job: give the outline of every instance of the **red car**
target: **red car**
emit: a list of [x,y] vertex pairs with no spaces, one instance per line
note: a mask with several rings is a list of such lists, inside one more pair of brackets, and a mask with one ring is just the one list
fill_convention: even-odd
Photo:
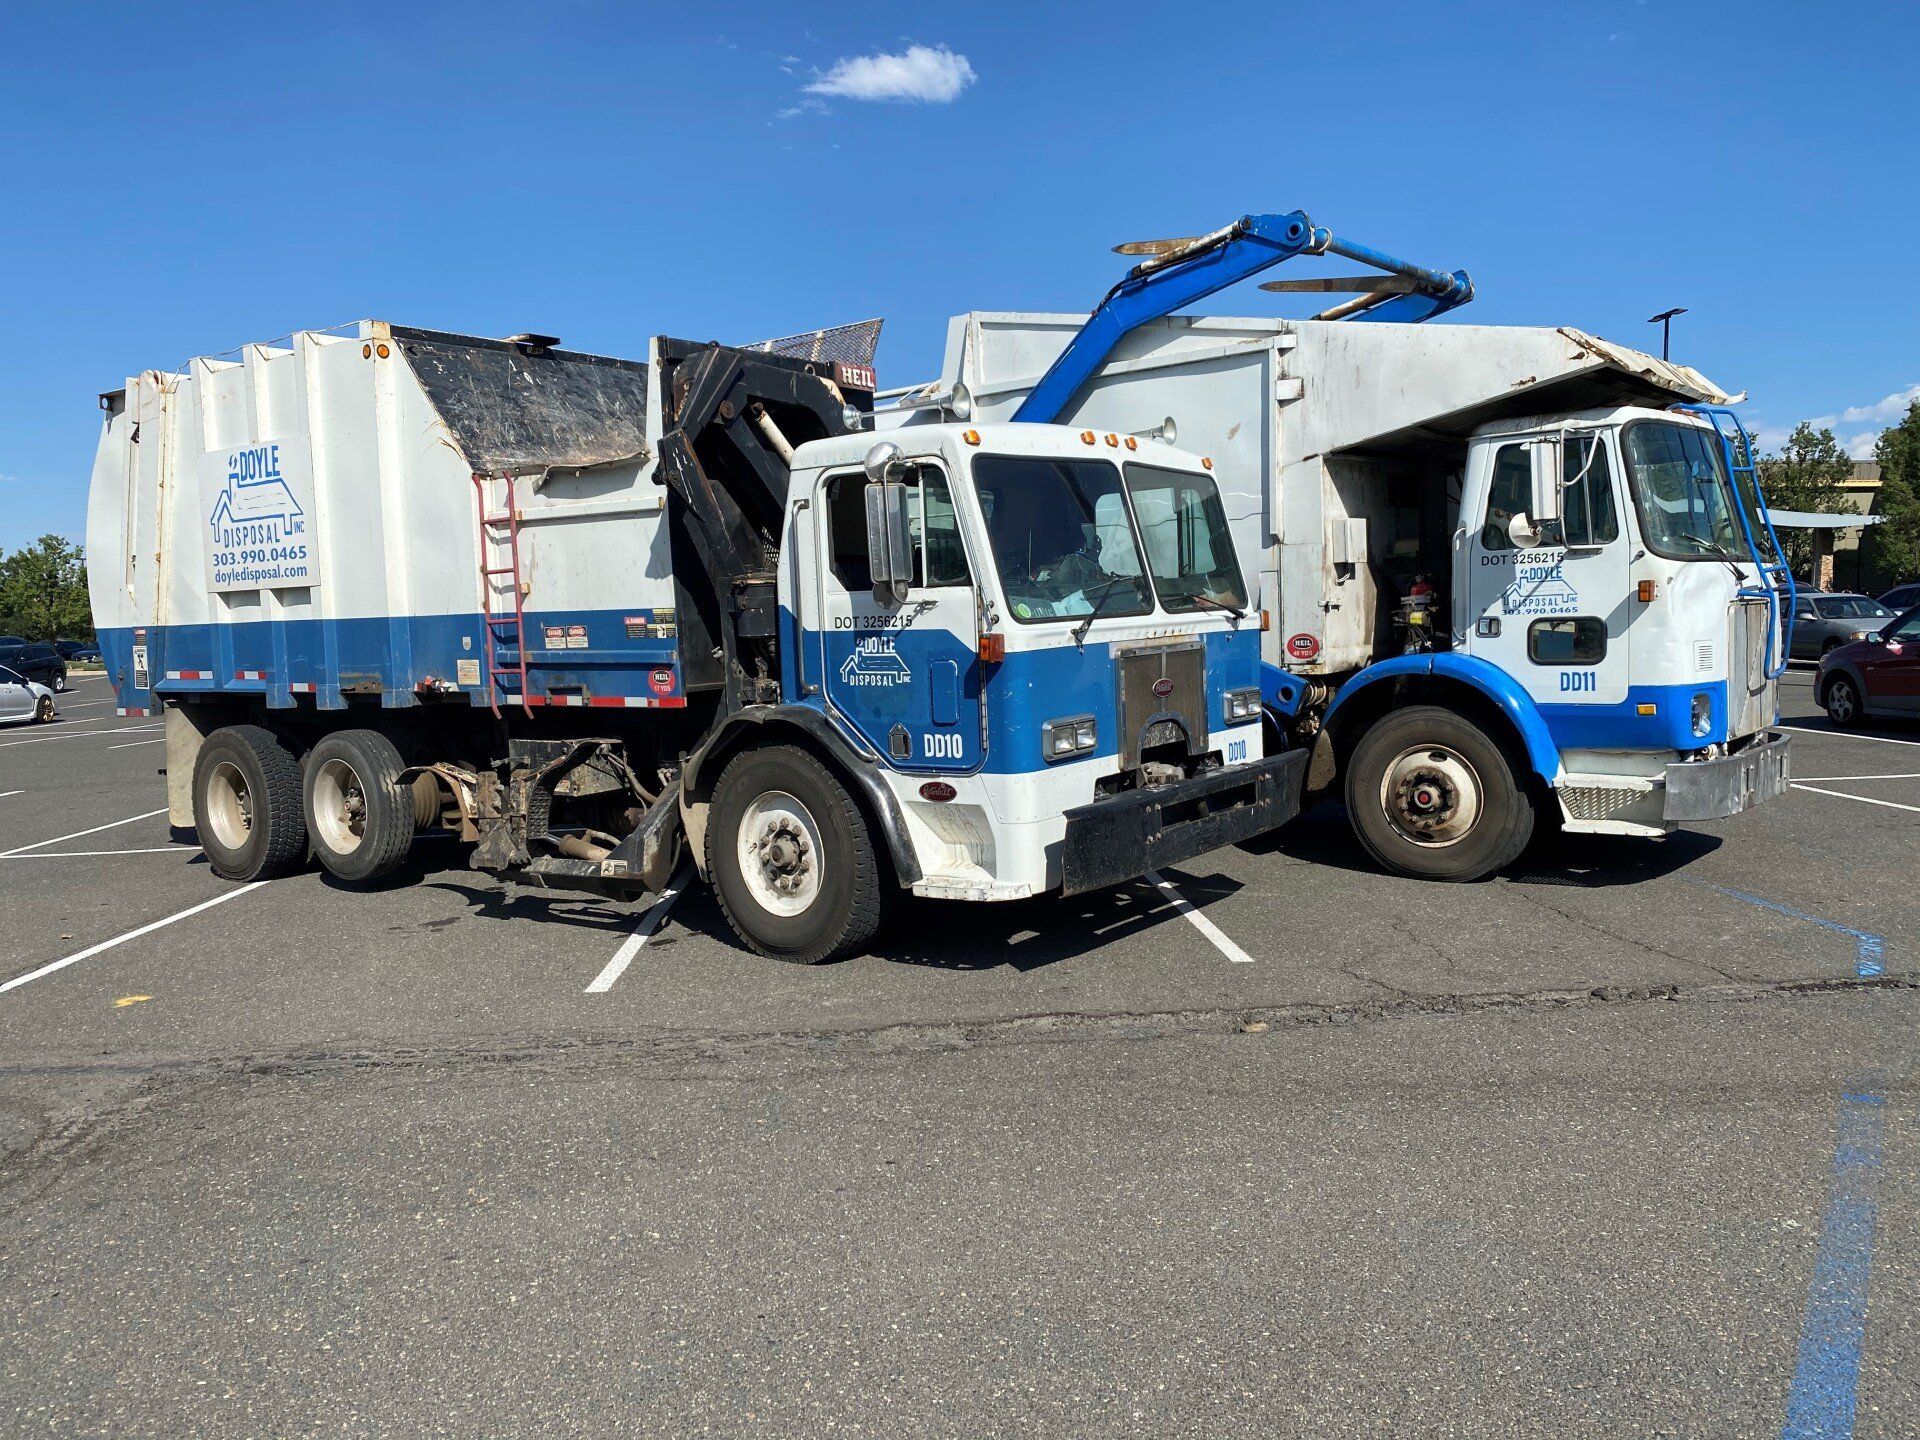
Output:
[[1920,608],[1915,608],[1888,623],[1878,635],[1839,646],[1820,659],[1815,693],[1836,726],[1860,725],[1867,717],[1903,716],[1920,718]]

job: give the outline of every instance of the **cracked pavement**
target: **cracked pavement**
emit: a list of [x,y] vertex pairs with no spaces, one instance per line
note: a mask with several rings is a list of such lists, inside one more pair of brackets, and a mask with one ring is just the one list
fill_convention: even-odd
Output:
[[[910,906],[873,955],[813,971],[769,964],[735,950],[710,899],[695,889],[605,994],[585,992],[640,919],[637,910],[509,892],[464,869],[456,845],[423,841],[402,884],[356,895],[304,874],[237,897],[168,837],[159,806],[158,747],[132,747],[81,686],[70,720],[1,755],[0,843],[42,858],[1,858],[0,984],[226,894],[228,899],[0,994],[0,1284],[8,1295],[0,1416],[8,1433],[849,1434],[1777,1434],[1826,1200],[1838,1097],[1863,1085],[1886,1097],[1885,1142],[1856,1434],[1909,1435],[1916,1422],[1914,1031],[1920,1012],[1915,812],[1798,791],[1757,812],[1657,843],[1564,839],[1484,886],[1428,886],[1373,873],[1329,809],[1262,843],[1165,872],[1180,894],[1253,960],[1234,964],[1150,886],[1009,907]],[[1901,777],[1919,730],[1796,741],[1796,775]],[[1920,782],[1890,777],[1834,785],[1920,807]],[[1787,718],[1817,726],[1800,671]]]

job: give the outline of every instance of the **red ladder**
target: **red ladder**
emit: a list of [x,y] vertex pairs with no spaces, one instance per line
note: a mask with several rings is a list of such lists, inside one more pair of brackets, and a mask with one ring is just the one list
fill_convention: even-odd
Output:
[[[523,603],[528,588],[522,579],[519,538],[520,520],[512,475],[492,477],[476,472],[471,475],[475,488],[479,533],[480,579],[483,621],[487,636],[486,683],[490,709],[496,718],[500,713],[502,675],[514,678],[518,685],[518,703],[531,718]],[[505,485],[505,508],[497,513],[488,511],[488,481],[497,478]],[[494,565],[490,563],[502,529],[506,538],[508,565]],[[510,586],[512,613],[496,607],[502,576]],[[511,660],[502,660],[501,650],[511,647]]]

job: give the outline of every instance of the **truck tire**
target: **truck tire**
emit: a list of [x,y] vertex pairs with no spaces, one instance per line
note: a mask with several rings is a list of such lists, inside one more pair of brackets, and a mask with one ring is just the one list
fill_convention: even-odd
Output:
[[302,811],[299,761],[278,736],[260,726],[242,725],[217,729],[202,743],[194,765],[192,785],[193,813],[199,840],[215,873],[228,880],[251,882],[290,874],[305,861],[308,831]]
[[792,963],[818,964],[856,951],[874,936],[884,919],[886,895],[880,865],[866,821],[848,790],[812,755],[791,746],[746,751],[729,761],[716,786],[706,836],[706,867],[727,920],[741,940],[760,955]]
[[416,803],[412,785],[398,778],[406,765],[392,742],[375,730],[355,729],[335,732],[322,739],[307,756],[304,767],[304,813],[315,857],[330,874],[349,883],[364,883],[384,877],[399,866],[409,851],[415,833]]
[[1348,762],[1344,793],[1351,824],[1362,845],[1388,871],[1416,878],[1461,882],[1479,880],[1511,864],[1527,846],[1534,826],[1534,809],[1517,768],[1503,746],[1466,719],[1440,707],[1418,706],[1388,713],[1364,733]]

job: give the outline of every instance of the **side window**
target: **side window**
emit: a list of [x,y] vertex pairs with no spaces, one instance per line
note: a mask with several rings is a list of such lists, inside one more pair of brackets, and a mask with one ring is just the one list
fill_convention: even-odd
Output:
[[1569,436],[1562,448],[1564,488],[1563,493],[1564,539],[1569,546],[1601,546],[1619,539],[1618,514],[1606,445],[1600,436]]
[[916,554],[916,567],[926,588],[967,587],[972,582],[947,477],[935,467],[927,466],[920,469],[920,500],[914,522],[913,538]]
[[868,557],[865,509],[865,473],[855,472],[835,476],[828,483],[826,493],[827,538],[831,570],[848,592],[856,593],[873,589]]
[[[935,466],[919,466],[906,482],[919,493],[909,499],[909,529],[916,571],[925,587],[940,588],[971,585],[970,573],[947,477]],[[826,488],[827,534],[831,568],[837,579],[851,593],[872,589],[867,546],[866,517],[866,475],[858,472],[831,477]]]
[[1535,620],[1528,626],[1528,654],[1533,663],[1545,665],[1591,665],[1599,663],[1607,652],[1607,633],[1605,623],[1598,618],[1573,617]]
[[1882,629],[1884,638],[1902,643],[1912,643],[1920,640],[1920,610],[1916,610],[1893,624]]
[[1489,488],[1486,518],[1481,537],[1482,549],[1503,551],[1515,548],[1508,532],[1508,523],[1514,515],[1524,512],[1531,498],[1531,467],[1527,445],[1515,443],[1501,446],[1496,453]]

